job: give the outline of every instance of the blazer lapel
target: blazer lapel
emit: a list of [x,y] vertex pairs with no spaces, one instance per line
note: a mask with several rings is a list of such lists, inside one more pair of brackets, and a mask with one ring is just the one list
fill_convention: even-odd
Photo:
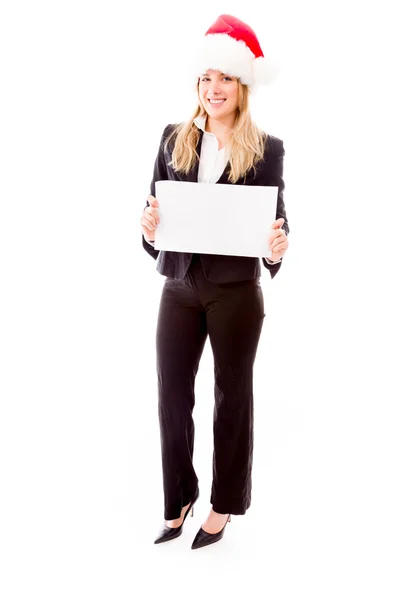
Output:
[[228,161],[223,172],[220,177],[216,182],[216,184],[225,184],[229,183],[228,179],[229,173],[229,159]]

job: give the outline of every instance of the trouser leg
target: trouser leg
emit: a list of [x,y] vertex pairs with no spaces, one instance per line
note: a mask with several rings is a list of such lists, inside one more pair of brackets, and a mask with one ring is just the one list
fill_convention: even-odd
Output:
[[156,338],[157,371],[158,381],[158,409],[160,429],[162,466],[164,494],[164,515],[165,521],[180,518],[182,507],[188,504],[198,487],[198,480],[193,465],[193,456],[195,427],[192,415],[195,402],[195,379],[207,336],[207,330],[205,313],[192,288],[185,279],[181,281],[167,278],[164,284],[160,301]]
[[207,316],[207,326],[214,358],[215,396],[213,432],[214,436],[213,475],[211,502],[215,511],[219,513],[244,514],[251,504],[252,472],[254,437],[253,366],[265,316],[263,294],[259,280],[254,280],[219,285],[214,308]]

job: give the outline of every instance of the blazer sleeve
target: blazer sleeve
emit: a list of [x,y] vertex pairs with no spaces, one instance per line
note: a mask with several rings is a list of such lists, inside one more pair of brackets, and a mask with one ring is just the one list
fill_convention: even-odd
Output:
[[[170,132],[170,125],[167,125],[162,134],[157,155],[154,163],[153,176],[150,185],[150,195],[155,196],[155,185],[156,181],[164,180],[168,179],[167,169],[165,161],[164,148],[165,139]],[[142,244],[144,249],[156,260],[159,254],[160,250],[156,250],[154,247],[154,243],[149,243],[142,232]],[[143,210],[145,210],[147,206],[151,206],[147,199]]]
[[[271,161],[268,174],[268,181],[267,185],[272,186],[277,186],[278,188],[277,206],[276,213],[276,219],[283,217],[284,221],[282,226],[287,236],[289,233],[289,228],[284,201],[284,195],[285,185],[283,177],[285,148],[283,141],[273,136],[272,150],[270,150],[271,155],[268,160]],[[281,267],[283,259],[283,257],[277,262],[273,264],[267,262],[266,258],[262,257],[262,261],[264,265],[270,272],[271,279],[275,276]]]

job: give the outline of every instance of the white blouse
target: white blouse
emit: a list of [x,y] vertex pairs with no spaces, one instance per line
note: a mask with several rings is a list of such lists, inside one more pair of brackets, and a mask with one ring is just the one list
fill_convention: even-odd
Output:
[[209,132],[205,131],[205,116],[201,117],[197,117],[194,121],[198,128],[204,132],[201,148],[198,175],[198,183],[216,183],[219,179],[224,171],[229,158],[228,149],[227,145],[218,151],[218,140],[216,136]]

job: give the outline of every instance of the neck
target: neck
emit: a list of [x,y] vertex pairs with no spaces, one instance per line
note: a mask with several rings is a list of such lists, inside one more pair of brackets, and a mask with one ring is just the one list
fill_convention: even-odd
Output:
[[208,115],[206,119],[205,128],[206,132],[212,133],[218,138],[223,139],[229,136],[233,130],[235,119],[235,115],[231,114],[221,119],[217,119],[213,118]]

